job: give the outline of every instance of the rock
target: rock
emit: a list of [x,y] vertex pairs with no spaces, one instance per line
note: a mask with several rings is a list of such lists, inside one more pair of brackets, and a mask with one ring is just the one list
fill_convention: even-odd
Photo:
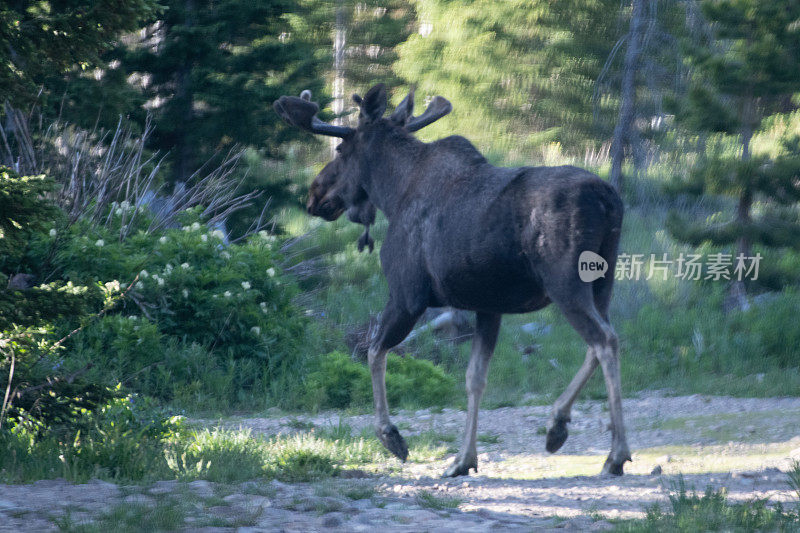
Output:
[[149,493],[155,495],[167,494],[175,491],[178,482],[173,480],[167,481],[158,481],[153,484],[149,489]]
[[601,521],[594,522],[589,528],[590,531],[607,531],[612,530],[616,527],[614,525],[604,520],[599,520]]
[[153,498],[143,494],[132,494],[125,497],[123,501],[128,504],[143,505],[152,505],[154,502]]
[[213,484],[207,481],[203,480],[198,480],[191,482],[187,485],[191,491],[197,495],[197,496],[206,498],[214,496]]
[[113,483],[98,479],[91,479],[87,484],[109,495],[112,494],[116,494],[119,490],[117,485]]
[[332,513],[327,513],[322,520],[322,525],[325,527],[337,527],[341,525],[344,521],[344,513],[334,512]]
[[650,474],[653,475],[661,475],[662,473],[662,468],[660,465],[656,465],[652,470]]
[[536,336],[543,336],[549,334],[553,326],[547,324],[535,322],[531,322],[525,324],[520,327],[526,333]]
[[268,498],[263,496],[234,493],[223,498],[223,500],[230,505],[247,509],[248,510],[261,510],[272,506],[272,501]]
[[3,499],[0,499],[0,512],[14,511],[22,508],[22,507],[11,501]]

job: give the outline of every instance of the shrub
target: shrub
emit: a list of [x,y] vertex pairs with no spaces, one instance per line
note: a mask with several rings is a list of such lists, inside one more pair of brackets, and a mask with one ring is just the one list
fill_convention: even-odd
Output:
[[[309,375],[307,401],[308,405],[323,408],[365,407],[371,403],[372,393],[370,373],[366,366],[351,359],[348,355],[341,352],[333,352],[320,359],[316,369]],[[453,397],[455,380],[429,361],[388,354],[386,382],[387,390],[387,399],[392,406],[413,408],[447,404]]]
[[[293,404],[302,374],[307,318],[292,301],[297,292],[295,282],[281,270],[282,255],[274,238],[262,232],[241,244],[226,244],[222,232],[210,229],[198,220],[198,208],[181,214],[182,227],[149,234],[147,216],[128,205],[114,206],[108,216],[117,218],[117,225],[126,220],[138,228],[121,241],[115,224],[100,227],[81,220],[73,226],[58,253],[56,262],[69,279],[79,284],[111,279],[134,283],[119,312],[129,318],[107,317],[76,337],[74,347],[78,360],[97,360],[97,368],[105,369],[105,383],[123,381],[138,391],[164,398],[192,397],[204,387],[206,378],[217,381],[209,393],[225,392],[225,396],[205,403],[222,407],[243,403],[262,406],[266,403]],[[201,372],[182,371],[172,358],[197,365],[199,352],[206,350]],[[172,387],[157,386],[168,369],[174,370]]]

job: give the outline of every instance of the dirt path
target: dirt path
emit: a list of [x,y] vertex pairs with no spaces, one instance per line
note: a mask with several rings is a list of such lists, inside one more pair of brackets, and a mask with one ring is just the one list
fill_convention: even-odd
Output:
[[[766,498],[775,503],[797,500],[787,485],[785,472],[800,455],[800,398],[744,399],[699,396],[664,397],[654,393],[624,402],[634,460],[622,478],[597,477],[610,443],[603,402],[583,402],[576,405],[567,443],[559,454],[545,454],[543,430],[550,406],[504,408],[482,412],[479,432],[480,474],[458,479],[438,478],[452,456],[435,460],[412,456],[404,466],[392,459],[374,467],[374,473],[352,472],[349,477],[312,484],[288,484],[272,482],[225,485],[199,481],[191,483],[161,482],[149,487],[121,487],[99,481],[77,486],[61,481],[45,481],[23,486],[0,486],[0,530],[69,529],[79,524],[93,521],[102,510],[121,513],[120,503],[131,510],[154,509],[167,515],[174,506],[183,509],[174,526],[190,530],[249,531],[358,531],[391,530],[404,531],[567,530],[606,529],[613,526],[605,519],[642,517],[646,506],[663,503],[681,475],[689,488],[725,487],[731,500]],[[347,423],[356,435],[369,428],[372,417],[325,413],[315,416],[279,416],[236,419],[225,424],[269,435],[310,431]],[[465,413],[448,409],[441,411],[400,412],[392,418],[405,436],[424,434],[432,442],[452,449],[458,446]]]

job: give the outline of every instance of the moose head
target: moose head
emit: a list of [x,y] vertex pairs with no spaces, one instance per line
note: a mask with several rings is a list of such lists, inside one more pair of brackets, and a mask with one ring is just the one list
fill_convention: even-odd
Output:
[[336,148],[337,155],[315,178],[310,187],[307,209],[310,214],[332,221],[337,219],[346,211],[350,220],[368,226],[374,222],[375,207],[369,200],[365,186],[371,180],[363,163],[373,158],[369,157],[375,150],[373,144],[376,133],[412,133],[447,115],[452,109],[450,102],[439,96],[434,97],[422,115],[413,117],[414,88],[409,93],[388,118],[383,118],[387,105],[387,93],[384,84],[378,84],[370,89],[363,98],[353,94],[353,100],[359,107],[359,120],[356,128],[327,124],[315,116],[319,110],[318,104],[311,101],[311,91],[303,91],[300,97],[283,96],[274,103],[275,111],[288,123],[312,133],[342,138],[342,142]]

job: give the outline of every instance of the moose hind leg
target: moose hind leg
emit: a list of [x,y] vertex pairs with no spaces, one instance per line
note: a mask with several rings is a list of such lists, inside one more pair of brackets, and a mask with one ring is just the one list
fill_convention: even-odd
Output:
[[[623,464],[631,459],[626,439],[621,402],[621,391],[617,336],[612,326],[599,314],[586,290],[590,287],[584,285],[582,290],[574,291],[572,298],[554,299],[570,323],[588,344],[587,359],[568,389],[571,395],[571,387],[577,381],[581,381],[582,387],[598,363],[603,371],[608,395],[612,434],[612,449],[603,468],[603,474],[623,475]],[[589,356],[594,356],[598,362],[593,362]],[[554,419],[558,416],[554,408]],[[554,432],[558,430],[556,424]],[[559,407],[558,401],[555,408]],[[577,395],[577,390],[573,393]]]
[[555,453],[564,444],[568,436],[567,424],[571,421],[571,409],[574,402],[580,392],[599,365],[593,345],[587,349],[586,357],[583,364],[563,393],[558,398],[554,404],[552,414],[547,426],[546,443],[546,450],[551,453]]
[[371,374],[375,412],[375,427],[377,437],[388,450],[405,463],[408,456],[408,446],[395,425],[390,422],[385,381],[387,352],[405,338],[411,330],[418,317],[409,314],[393,306],[390,302],[382,314],[379,330],[368,351],[368,360]]
[[466,377],[466,387],[468,395],[468,411],[462,447],[451,466],[444,472],[443,477],[453,477],[469,474],[470,469],[477,471],[477,446],[476,448],[478,416],[481,398],[486,385],[489,363],[494,350],[501,322],[501,315],[478,312],[476,316],[476,334],[473,340],[472,349]]

